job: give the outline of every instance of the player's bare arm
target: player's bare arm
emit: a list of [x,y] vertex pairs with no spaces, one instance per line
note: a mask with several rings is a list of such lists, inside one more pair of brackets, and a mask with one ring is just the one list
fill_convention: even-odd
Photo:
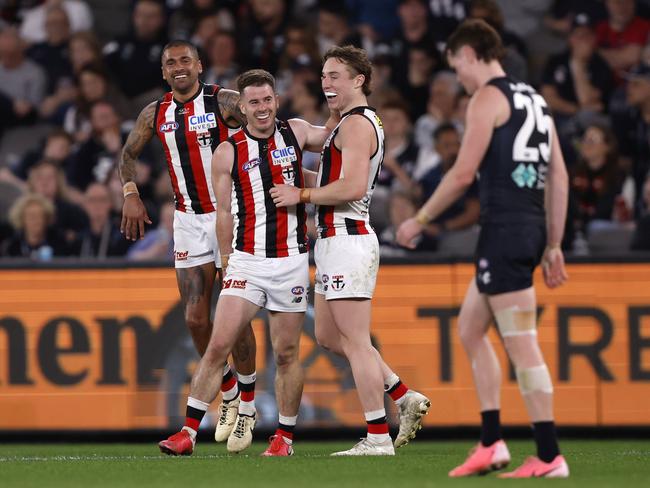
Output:
[[230,125],[234,127],[246,124],[246,117],[241,111],[239,105],[240,96],[238,91],[227,89],[220,89],[217,95],[217,98],[222,115],[225,121]]
[[121,224],[121,232],[125,235],[126,239],[135,240],[139,237],[144,239],[144,223],[152,224],[145,207],[139,196],[135,182],[136,176],[136,163],[144,147],[151,139],[154,133],[154,118],[156,106],[155,101],[145,107],[138,116],[135,126],[129,134],[122,151],[119,163],[119,169],[120,177],[124,186],[124,200]]
[[232,253],[233,227],[233,218],[231,212],[231,202],[232,180],[231,173],[235,155],[233,145],[229,142],[225,141],[218,146],[213,155],[212,160],[212,183],[216,198],[219,203],[217,207],[216,229],[222,261],[222,268],[225,272],[229,255]]
[[[336,205],[362,199],[367,192],[368,176],[370,165],[370,159],[377,146],[376,136],[372,124],[365,117],[357,116],[349,116],[342,124],[339,132],[333,142],[342,151],[342,169],[343,177],[322,187],[310,188],[308,197],[303,190],[303,201],[320,205]],[[300,189],[287,185],[276,185],[270,191],[276,206],[281,207],[295,205],[301,201]]]
[[420,209],[416,217],[407,220],[400,225],[397,234],[397,242],[401,245],[411,249],[415,248],[414,239],[422,232],[423,226],[437,217],[455,201],[462,196],[474,180],[482,160],[489,145],[494,129],[503,123],[509,118],[510,110],[506,99],[497,88],[490,86],[484,86],[477,91],[468,104],[466,120],[467,125],[457,160],[450,170],[446,173],[437,189]]
[[546,285],[550,288],[554,288],[564,283],[568,278],[564,263],[564,259],[561,247],[566,218],[568,201],[568,177],[565,162],[562,154],[554,125],[552,125],[552,139],[551,160],[549,166],[545,190],[545,200],[547,235],[547,244],[542,261],[542,268]]

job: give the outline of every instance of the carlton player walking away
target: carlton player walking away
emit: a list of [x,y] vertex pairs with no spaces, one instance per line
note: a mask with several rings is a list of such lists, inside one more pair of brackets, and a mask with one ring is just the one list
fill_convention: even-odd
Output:
[[429,400],[419,393],[408,389],[385,363],[370,341],[371,300],[374,291],[379,262],[379,250],[377,238],[369,222],[368,208],[384,153],[384,140],[381,122],[373,109],[367,106],[366,96],[370,94],[371,66],[365,51],[351,46],[331,48],[325,55],[322,73],[322,87],[331,110],[338,110],[342,113],[341,120],[326,141],[322,151],[316,187],[299,191],[291,186],[277,185],[271,191],[277,207],[292,206],[298,201],[316,203],[318,237],[315,249],[316,273],[315,316],[317,341],[324,347],[346,357],[350,363],[367,424],[368,435],[351,449],[333,455],[394,455],[394,448],[389,433],[383,401],[383,391],[387,392],[398,406],[400,415],[400,430],[395,441],[395,448],[407,444],[415,435],[430,406]]
[[448,61],[471,98],[467,111],[467,127],[457,160],[434,193],[414,218],[406,221],[398,228],[397,239],[400,244],[413,248],[415,238],[426,224],[437,217],[452,203],[461,196],[479,173],[479,193],[481,208],[481,229],[476,256],[476,275],[469,285],[459,316],[459,334],[470,360],[481,409],[482,426],[481,439],[464,463],[452,470],[448,475],[455,477],[474,475],[505,467],[510,461],[510,455],[500,432],[500,395],[501,371],[493,348],[487,337],[488,326],[494,318],[509,357],[515,367],[518,384],[532,422],[537,452],[514,471],[500,476],[514,478],[545,477],[569,477],[569,468],[559,450],[553,417],[553,387],[550,375],[538,344],[536,330],[536,298],[532,277],[534,269],[541,262],[546,285],[551,288],[559,286],[567,279],[562,251],[560,247],[566,218],[568,179],[555,128],[544,99],[530,86],[507,77],[498,61],[503,49],[498,33],[483,21],[473,20],[464,22],[449,38],[447,46]]
[[[339,116],[331,116],[326,127],[316,127],[302,120],[279,121],[275,118],[278,106],[274,76],[263,70],[250,70],[239,76],[237,85],[241,95],[240,106],[248,121],[246,126],[218,147],[213,158],[213,179],[218,202],[217,230],[225,275],[221,296],[217,306],[214,330],[207,349],[193,376],[187,406],[186,423],[182,430],[159,443],[161,451],[170,454],[192,454],[197,428],[219,389],[223,364],[242,331],[262,307],[268,309],[270,334],[276,365],[275,384],[279,415],[279,426],[263,456],[288,456],[293,454],[293,431],[296,424],[303,387],[303,373],[298,356],[299,343],[307,302],[309,275],[305,204],[301,203],[285,208],[276,208],[269,193],[274,184],[286,184],[303,189],[302,150],[319,151]],[[238,452],[250,445],[256,416],[239,416],[233,432],[236,442],[228,442],[229,451]]]
[[[211,335],[210,304],[214,282],[220,263],[218,244],[215,231],[217,203],[211,182],[211,160],[214,149],[223,141],[239,130],[239,124],[245,119],[238,109],[239,93],[213,85],[206,85],[197,80],[202,68],[195,46],[185,41],[171,41],[162,51],[162,74],[172,90],[143,109],[124,146],[119,166],[124,189],[124,201],[121,229],[127,239],[133,240],[144,237],[144,223],[151,223],[136,186],[136,161],[143,148],[155,133],[162,143],[174,192],[176,207],[174,218],[174,250],[177,281],[184,308],[185,320],[199,355],[204,354]],[[238,412],[248,415],[254,413],[255,341],[252,328],[244,328],[233,354],[240,384],[226,364],[222,386],[223,400],[214,440],[225,441],[232,432]]]

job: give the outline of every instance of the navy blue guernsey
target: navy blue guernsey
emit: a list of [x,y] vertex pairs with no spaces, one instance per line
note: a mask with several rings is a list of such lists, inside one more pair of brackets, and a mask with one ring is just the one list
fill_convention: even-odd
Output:
[[507,77],[491,79],[488,83],[503,92],[509,103],[511,114],[506,123],[494,130],[490,144],[479,168],[479,193],[481,210],[480,223],[545,223],[544,191],[551,151],[551,119],[546,102],[531,86]]

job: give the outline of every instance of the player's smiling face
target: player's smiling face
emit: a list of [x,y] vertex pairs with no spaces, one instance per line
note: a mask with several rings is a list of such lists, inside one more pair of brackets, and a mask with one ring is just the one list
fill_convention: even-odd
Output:
[[167,49],[164,53],[162,59],[162,67],[163,77],[174,91],[185,94],[194,89],[199,75],[202,71],[202,66],[200,61],[189,47],[185,46],[178,46]]
[[245,87],[241,95],[240,109],[247,119],[248,126],[256,131],[264,133],[272,131],[275,123],[275,119],[278,107],[278,99],[272,87],[268,83],[260,86],[249,86]]
[[328,58],[324,64],[321,76],[322,89],[326,97],[329,109],[342,110],[347,106],[354,95],[356,91],[361,91],[364,80],[364,75],[354,75],[349,66],[335,58]]

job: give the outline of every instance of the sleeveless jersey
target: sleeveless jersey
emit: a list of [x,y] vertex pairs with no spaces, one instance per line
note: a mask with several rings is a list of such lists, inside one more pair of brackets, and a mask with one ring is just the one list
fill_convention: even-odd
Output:
[[291,207],[276,207],[269,193],[274,184],[288,184],[303,188],[304,182],[302,171],[302,151],[288,122],[276,120],[275,133],[267,139],[256,138],[243,128],[227,140],[234,146],[235,157],[231,173],[233,183],[232,187],[231,212],[234,218],[233,248],[240,251],[264,257],[284,257],[308,252],[305,205],[301,203]]
[[154,128],[161,141],[166,157],[168,169],[174,193],[177,210],[188,213],[202,214],[216,211],[216,201],[211,181],[211,161],[213,152],[219,144],[240,129],[228,127],[220,111],[217,96],[220,87],[216,85],[208,85],[201,83],[199,91],[193,98],[184,103],[174,100],[172,91],[167,93],[157,102],[154,120]]
[[374,233],[369,221],[369,207],[372,195],[384,156],[384,136],[382,124],[374,109],[366,106],[360,106],[353,109],[343,115],[339,123],[334,129],[327,139],[322,150],[317,180],[317,186],[324,186],[336,180],[344,178],[341,150],[335,146],[334,140],[340,129],[341,124],[348,116],[359,115],[368,119],[374,127],[377,145],[377,149],[370,159],[369,177],[366,194],[363,199],[332,206],[321,205],[317,206],[316,219],[318,238],[325,238],[337,235],[349,235],[370,234]]
[[480,223],[532,223],[545,221],[544,191],[551,151],[551,117],[545,100],[530,86],[507,77],[491,79],[488,84],[496,87],[505,95],[510,106],[511,114],[507,122],[494,130],[489,147],[481,163],[479,171],[479,194],[481,210]]

